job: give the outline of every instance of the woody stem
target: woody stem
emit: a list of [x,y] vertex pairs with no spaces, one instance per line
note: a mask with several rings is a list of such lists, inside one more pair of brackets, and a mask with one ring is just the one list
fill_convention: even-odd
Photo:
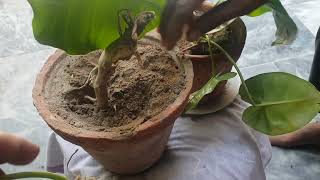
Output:
[[98,109],[101,109],[107,105],[108,99],[107,83],[108,79],[108,70],[110,70],[112,65],[112,61],[110,56],[106,50],[104,50],[101,55],[98,62],[98,72],[93,84],[94,89],[96,97],[97,105],[98,105]]

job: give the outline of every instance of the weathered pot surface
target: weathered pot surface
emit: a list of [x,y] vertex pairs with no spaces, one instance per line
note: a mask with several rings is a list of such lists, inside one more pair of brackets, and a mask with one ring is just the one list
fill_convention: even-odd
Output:
[[[209,81],[212,76],[212,68],[210,55],[204,55],[184,54],[191,59],[193,66],[194,74],[194,78],[192,92],[194,92],[198,90]],[[236,18],[232,23],[228,25],[231,31],[231,41],[234,42],[230,48],[225,49],[231,56],[236,62],[239,59],[245,44],[246,38],[246,28],[244,22],[240,18]],[[223,53],[213,55],[213,60],[215,63],[215,67],[223,74],[231,71],[232,65]],[[226,82],[221,82],[212,93],[208,95],[204,98],[202,102],[209,100],[213,100],[219,96],[223,93]]]
[[55,132],[66,140],[82,147],[108,170],[120,174],[132,174],[140,172],[148,168],[160,158],[165,148],[175,120],[177,119],[184,110],[192,87],[193,75],[193,69],[190,61],[183,61],[183,64],[185,71],[186,82],[185,87],[180,93],[177,99],[163,111],[159,114],[151,118],[139,126],[131,136],[123,135],[112,132],[105,132],[91,131],[75,127],[69,124],[58,115],[50,111],[48,103],[45,100],[45,87],[51,73],[54,68],[66,55],[63,51],[59,50],[51,56],[49,58],[38,75],[33,91],[33,96],[34,104],[45,121]]

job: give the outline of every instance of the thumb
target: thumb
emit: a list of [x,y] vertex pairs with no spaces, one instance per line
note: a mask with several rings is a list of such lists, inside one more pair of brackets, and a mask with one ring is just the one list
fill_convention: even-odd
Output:
[[4,163],[8,163],[16,165],[22,165],[27,164],[31,162],[36,158],[39,153],[39,148],[37,145],[33,144],[27,140],[17,136],[11,134],[5,133],[0,132],[0,164]]

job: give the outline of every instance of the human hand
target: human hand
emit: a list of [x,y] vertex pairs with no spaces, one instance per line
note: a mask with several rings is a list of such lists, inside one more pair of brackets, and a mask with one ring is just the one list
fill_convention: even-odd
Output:
[[[0,132],[0,164],[7,163],[9,163],[15,165],[24,165],[29,163],[33,161],[37,156],[39,152],[39,148],[37,145],[33,144],[29,141],[20,137],[7,133]],[[3,173],[0,168],[0,175],[3,174]]]
[[[185,31],[187,40],[191,41],[195,41],[203,34],[211,30],[227,21],[237,17],[242,16],[248,14],[254,10],[268,1],[269,0],[229,0],[224,2],[213,8],[213,6],[203,0],[168,0],[165,8],[163,12],[159,29],[162,39],[162,44],[168,49],[172,49]],[[206,11],[203,15],[199,17],[194,17],[193,12],[197,9]]]

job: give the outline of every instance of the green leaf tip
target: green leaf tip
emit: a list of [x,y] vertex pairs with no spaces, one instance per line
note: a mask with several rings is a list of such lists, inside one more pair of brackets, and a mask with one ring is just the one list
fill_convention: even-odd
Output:
[[263,5],[261,6],[250,13],[249,12],[248,16],[253,17],[261,16],[262,15],[268,12],[272,12],[272,10],[269,6],[265,5]]
[[197,106],[203,97],[208,94],[212,93],[218,84],[220,82],[228,80],[235,77],[238,74],[234,72],[230,72],[222,75],[218,75],[211,78],[202,88],[195,92],[190,95],[189,101],[185,111],[187,112],[197,107]]

